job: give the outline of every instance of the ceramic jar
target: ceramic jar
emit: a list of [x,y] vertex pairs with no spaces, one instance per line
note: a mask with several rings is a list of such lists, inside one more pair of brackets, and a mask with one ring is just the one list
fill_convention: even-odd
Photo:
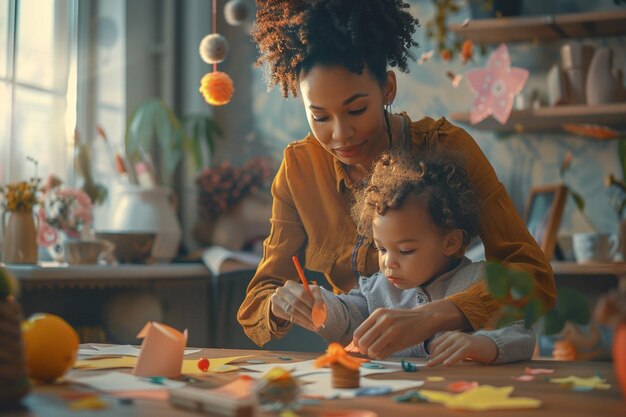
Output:
[[172,193],[170,189],[165,187],[147,188],[135,185],[121,185],[113,190],[114,195],[110,221],[106,231],[125,232],[153,232],[157,234],[152,250],[151,256],[158,261],[167,262],[176,256],[181,239],[182,232],[181,227],[170,199]]
[[620,102],[624,100],[624,96],[623,77],[620,71],[616,71],[613,67],[613,52],[610,48],[604,47],[596,49],[590,64],[586,80],[586,94],[587,104],[592,105],[598,105],[608,103]]

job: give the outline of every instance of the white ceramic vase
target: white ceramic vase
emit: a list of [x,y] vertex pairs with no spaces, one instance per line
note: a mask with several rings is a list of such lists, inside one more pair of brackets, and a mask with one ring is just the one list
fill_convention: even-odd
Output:
[[170,200],[172,191],[167,187],[147,188],[135,185],[121,185],[114,188],[113,193],[111,212],[111,219],[108,225],[108,231],[121,232],[152,232],[157,234],[152,250],[151,256],[158,261],[167,262],[174,258],[178,251],[182,233],[180,224]]

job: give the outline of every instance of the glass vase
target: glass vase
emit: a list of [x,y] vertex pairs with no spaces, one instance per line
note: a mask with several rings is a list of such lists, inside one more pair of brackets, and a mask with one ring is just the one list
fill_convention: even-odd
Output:
[[9,212],[7,223],[4,232],[4,244],[3,261],[8,264],[36,264],[38,260],[38,249],[36,239],[37,234],[35,225],[34,218],[31,212]]

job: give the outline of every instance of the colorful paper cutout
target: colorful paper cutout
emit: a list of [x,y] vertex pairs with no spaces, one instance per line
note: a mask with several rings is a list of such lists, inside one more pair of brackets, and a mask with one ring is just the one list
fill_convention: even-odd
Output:
[[542,368],[536,368],[526,367],[524,373],[530,375],[550,374],[554,373],[554,369]]
[[422,53],[418,59],[418,64],[421,65],[422,65],[432,57],[434,53],[434,50],[429,50],[428,52]]
[[162,323],[154,322],[148,322],[140,332],[137,337],[143,340],[137,362],[133,370],[133,374],[137,376],[156,376],[177,377],[181,374],[184,352],[187,340],[187,329],[182,333],[175,329]]
[[511,67],[509,51],[506,44],[502,44],[489,56],[486,68],[467,71],[466,76],[471,91],[476,95],[471,108],[470,119],[471,124],[476,124],[491,115],[502,124],[506,124],[511,112],[514,98],[523,88],[528,78],[529,73],[526,69]]
[[577,389],[581,388],[584,390],[585,388],[594,389],[611,389],[611,384],[606,384],[606,380],[597,376],[587,378],[583,378],[575,376],[569,376],[562,378],[551,378],[549,382],[570,385],[572,386],[572,389]]
[[426,398],[429,402],[440,403],[451,409],[480,411],[497,409],[501,410],[506,409],[515,409],[538,408],[541,404],[540,400],[527,397],[512,397],[510,396],[514,388],[512,386],[500,387],[496,387],[488,385],[482,385],[478,387],[459,394],[452,394],[443,391],[421,390],[417,393]]
[[445,378],[440,376],[430,376],[425,379],[429,382],[441,382],[445,380]]
[[511,379],[518,381],[525,382],[529,382],[534,380],[535,379],[535,375],[530,375],[526,374],[528,375],[514,376],[512,376]]
[[471,389],[477,388],[480,384],[476,381],[470,381],[460,380],[449,383],[446,388],[448,392],[455,393],[459,393],[467,391]]

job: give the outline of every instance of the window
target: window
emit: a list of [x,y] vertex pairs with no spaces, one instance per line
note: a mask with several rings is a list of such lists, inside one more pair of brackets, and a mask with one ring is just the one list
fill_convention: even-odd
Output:
[[0,58],[0,108],[4,109],[0,123],[0,181],[4,182],[25,179],[35,174],[34,166],[25,159],[30,156],[39,161],[39,175],[45,177],[52,172],[66,179],[71,175],[71,160],[73,152],[73,133],[76,117],[76,78],[77,0],[0,0],[0,43],[6,47]]

